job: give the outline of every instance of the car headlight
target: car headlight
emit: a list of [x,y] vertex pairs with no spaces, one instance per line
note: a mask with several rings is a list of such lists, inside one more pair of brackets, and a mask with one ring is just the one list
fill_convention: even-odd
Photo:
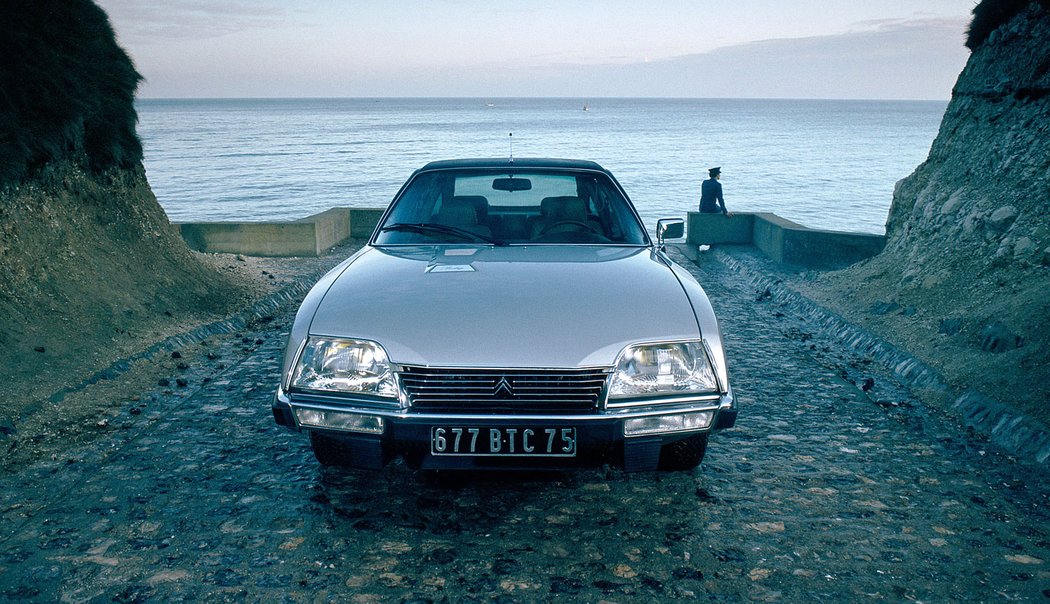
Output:
[[630,345],[621,352],[611,378],[609,390],[610,397],[625,397],[654,394],[673,393],[717,393],[718,385],[714,370],[702,341],[677,342]]
[[320,337],[310,337],[306,344],[293,371],[291,387],[306,389],[370,394],[387,397],[397,397],[397,390],[393,370],[386,352],[379,344],[371,341]]

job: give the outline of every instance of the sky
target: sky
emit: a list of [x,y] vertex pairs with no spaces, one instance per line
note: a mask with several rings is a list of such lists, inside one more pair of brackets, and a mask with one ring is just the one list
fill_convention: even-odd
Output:
[[962,44],[975,0],[637,0],[162,0],[96,0],[108,13],[119,40],[145,78],[139,92],[140,98],[285,97],[638,97],[910,99],[946,100],[970,53]]

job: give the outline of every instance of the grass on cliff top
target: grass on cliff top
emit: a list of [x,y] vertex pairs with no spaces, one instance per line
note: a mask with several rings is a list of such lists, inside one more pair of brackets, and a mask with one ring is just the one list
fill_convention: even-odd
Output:
[[106,13],[90,0],[0,0],[0,188],[20,182],[51,162],[78,157],[87,157],[87,168],[98,172],[113,167],[130,167],[142,160],[142,148],[135,129],[137,118],[133,103],[136,89],[141,78],[128,55],[119,47]]
[[[972,11],[973,17],[967,31],[966,47],[974,51],[983,44],[994,31],[1012,19],[1020,12],[1033,3],[1033,0],[982,0]],[[1050,0],[1035,0],[1046,10],[1050,10]]]

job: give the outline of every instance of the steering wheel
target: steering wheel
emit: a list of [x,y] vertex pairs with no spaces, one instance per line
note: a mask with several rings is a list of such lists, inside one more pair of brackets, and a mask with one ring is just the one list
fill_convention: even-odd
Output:
[[589,231],[595,235],[604,236],[604,235],[598,227],[590,223],[576,220],[562,220],[550,224],[545,227],[539,232],[537,236],[541,236],[545,235],[550,231],[561,226],[572,226],[581,227],[581,229]]

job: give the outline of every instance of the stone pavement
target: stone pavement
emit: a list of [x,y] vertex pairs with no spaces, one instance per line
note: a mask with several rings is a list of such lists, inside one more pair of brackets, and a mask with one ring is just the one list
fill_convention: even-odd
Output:
[[709,254],[689,267],[704,284],[722,321],[741,412],[736,428],[712,437],[706,460],[695,472],[626,474],[616,469],[551,474],[439,475],[411,471],[399,463],[375,473],[321,468],[312,458],[307,438],[276,428],[268,411],[292,306],[232,336],[217,336],[186,352],[189,368],[176,376],[188,385],[160,387],[125,405],[94,444],[0,477],[0,600],[53,602],[230,601],[269,602],[660,601],[1050,601],[1050,487],[1042,470],[1021,464],[922,408],[906,389],[802,319],[773,303]]

